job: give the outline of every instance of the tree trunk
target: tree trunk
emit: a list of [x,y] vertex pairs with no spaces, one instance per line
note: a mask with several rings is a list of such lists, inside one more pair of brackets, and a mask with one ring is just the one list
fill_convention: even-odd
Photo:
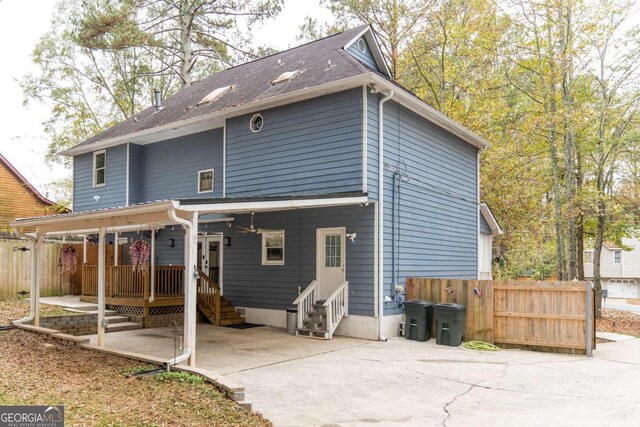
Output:
[[600,260],[602,248],[604,241],[604,236],[606,221],[606,207],[603,198],[605,194],[599,194],[597,220],[597,225],[593,264],[594,264],[593,272],[595,295],[595,314],[596,318],[601,318],[602,298],[601,268],[601,264]]
[[180,67],[181,87],[184,88],[189,86],[192,82],[192,72],[193,50],[191,38],[191,30],[193,17],[187,0],[182,0],[180,7],[180,45],[181,49],[180,56]]
[[[578,206],[578,211],[576,219],[576,232],[577,254],[577,276],[578,280],[585,281],[584,266],[584,215],[582,210],[582,206]],[[576,190],[579,194],[582,190],[583,184],[582,165],[580,148],[576,146]]]

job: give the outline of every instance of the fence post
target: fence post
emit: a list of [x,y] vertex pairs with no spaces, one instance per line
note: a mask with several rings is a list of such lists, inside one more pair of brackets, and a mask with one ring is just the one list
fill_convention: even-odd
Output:
[[592,291],[590,282],[585,282],[586,306],[586,324],[585,331],[586,357],[592,357],[592,342],[593,318],[594,311],[593,310]]

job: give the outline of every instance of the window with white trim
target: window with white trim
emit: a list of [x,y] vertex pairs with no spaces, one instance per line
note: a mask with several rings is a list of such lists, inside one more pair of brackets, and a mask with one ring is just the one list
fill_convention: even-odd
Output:
[[614,264],[621,264],[621,252],[620,250],[616,250],[615,252],[614,250]]
[[205,170],[198,171],[198,193],[204,193],[213,192],[214,184],[214,169],[209,169]]
[[102,150],[93,153],[93,187],[100,187],[105,185],[106,181],[106,151]]
[[584,251],[584,263],[588,264],[592,264],[593,262],[593,251],[589,250],[588,251]]
[[285,230],[278,230],[276,231],[262,232],[262,265],[284,265],[285,235]]

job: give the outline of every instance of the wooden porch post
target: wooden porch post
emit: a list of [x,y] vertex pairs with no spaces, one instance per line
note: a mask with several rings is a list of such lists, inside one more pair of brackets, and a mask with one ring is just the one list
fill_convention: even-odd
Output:
[[104,341],[105,327],[104,323],[105,317],[105,252],[106,228],[102,226],[99,230],[99,240],[98,263],[98,305],[97,344],[100,348],[104,346]]
[[151,249],[150,258],[151,256],[150,265],[150,295],[148,301],[153,303],[155,296],[155,231],[153,228],[151,231]]

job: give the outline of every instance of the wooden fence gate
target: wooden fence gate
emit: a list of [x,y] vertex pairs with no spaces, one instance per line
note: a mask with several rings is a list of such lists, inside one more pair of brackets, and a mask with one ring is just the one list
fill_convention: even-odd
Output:
[[592,288],[584,282],[528,282],[450,279],[408,278],[406,286],[407,300],[417,299],[436,303],[447,302],[467,305],[464,335],[464,340],[479,340],[506,347],[529,348],[546,351],[588,354],[595,345],[594,293]]

